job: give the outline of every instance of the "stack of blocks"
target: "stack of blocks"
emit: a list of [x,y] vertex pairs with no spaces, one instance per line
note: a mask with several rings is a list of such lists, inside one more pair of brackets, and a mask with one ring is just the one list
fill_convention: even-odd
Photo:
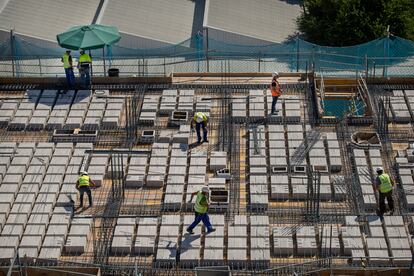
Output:
[[156,116],[157,113],[160,96],[148,95],[144,97],[140,115],[139,116],[139,122],[146,125],[151,125],[151,126],[155,124]]
[[102,122],[102,128],[107,129],[116,129],[121,126],[121,120],[120,122],[122,111],[123,113],[124,105],[125,103],[124,98],[110,98],[108,99],[107,100],[107,104]]
[[179,235],[180,221],[180,215],[163,215],[161,220],[161,224],[158,243],[156,255],[156,261],[163,263],[168,263],[175,262],[177,258],[177,244]]
[[57,95],[57,91],[55,90],[44,90],[42,93],[37,105],[30,120],[28,125],[28,129],[33,130],[43,130],[45,127],[51,113],[53,105],[55,101]]
[[301,106],[299,96],[293,95],[289,95],[291,96],[287,96],[284,98],[285,112],[285,118],[286,122],[293,123],[299,123],[301,120]]
[[399,176],[399,180],[403,188],[408,208],[413,209],[414,207],[414,181],[412,175],[413,175],[412,170],[411,168],[398,168]]
[[316,238],[316,234],[314,226],[309,225],[309,226],[305,225],[303,226],[299,226],[296,230],[297,253],[300,256],[313,256],[317,254],[317,246],[315,236]]
[[97,185],[97,186],[101,186],[103,182],[107,167],[109,163],[109,158],[108,154],[104,154],[94,153],[91,158],[87,169],[88,173],[91,178]]
[[358,220],[356,216],[347,216],[345,225],[341,227],[341,235],[344,248],[344,254],[347,256],[353,256],[353,257],[363,254],[365,255],[364,250],[364,245],[362,240],[362,236]]
[[[205,184],[206,178],[207,152],[199,151],[201,152],[196,152],[192,151],[190,157],[190,165],[188,174],[188,178],[187,195],[186,199],[190,198],[191,193],[199,191]],[[192,208],[191,204],[189,204]],[[194,204],[194,199],[193,202]]]
[[286,151],[285,138],[284,125],[268,125],[269,144],[270,166],[273,173],[288,173],[287,160]]
[[[302,125],[287,125],[287,134],[289,154],[289,157],[291,161],[291,166],[290,170],[295,173],[302,173],[300,174],[306,173],[306,160],[305,156],[302,156],[300,152],[298,155],[298,151],[301,151],[301,146],[303,143],[304,138]],[[303,158],[298,158],[298,160],[294,160],[295,155],[296,156],[300,156]]]
[[195,112],[210,112],[211,110],[211,99],[207,98],[209,97],[201,96],[197,96],[196,101],[196,107]]
[[250,216],[250,251],[251,261],[258,262],[264,265],[264,266],[268,266],[270,262],[270,249],[269,226],[269,220],[268,216]]
[[12,119],[18,107],[19,103],[19,101],[15,100],[4,100],[1,102],[0,109],[0,126],[7,126]]
[[254,120],[255,119],[261,119],[265,116],[264,111],[265,111],[263,90],[249,90],[249,118]]
[[41,92],[40,90],[28,90],[27,93],[27,98],[21,101],[21,102],[17,110],[14,115],[13,119],[9,122],[8,127],[11,130],[24,130],[28,125],[36,106],[38,100],[40,96]]
[[135,232],[136,224],[135,218],[128,218],[118,217],[117,223],[114,232],[112,241],[111,252],[115,255],[122,255],[131,253],[132,240]]
[[148,160],[148,155],[146,154],[135,154],[131,156],[128,167],[128,171],[126,177],[125,183],[127,188],[138,188],[143,186],[144,184],[145,177],[146,173],[146,168]]
[[[202,235],[201,234],[201,224],[194,228],[194,234],[190,234],[184,231],[181,237],[180,250],[180,263],[187,264],[196,264],[200,261],[201,239]],[[194,219],[194,215],[184,215],[184,227],[186,227],[192,223]]]
[[62,129],[64,125],[71,106],[73,100],[75,95],[75,91],[71,90],[64,93],[66,94],[60,93],[58,94],[57,99],[54,106],[47,123],[46,128],[49,130]]
[[370,263],[372,264],[383,265],[389,262],[388,248],[385,236],[380,218],[376,216],[372,216],[368,221],[369,230],[369,234],[366,239],[366,243],[369,256]]
[[178,94],[177,90],[163,90],[161,98],[161,101],[159,110],[159,114],[171,116],[172,112],[176,109],[177,98],[177,94]]
[[364,204],[365,208],[370,209],[376,208],[377,205],[375,195],[372,184],[370,169],[367,162],[366,157],[364,150],[360,149],[354,149],[354,158],[358,175],[360,185],[362,191]]
[[147,173],[146,183],[147,187],[162,187],[164,184],[165,176],[167,172],[168,159],[169,151],[169,144],[165,143],[154,143],[152,149],[149,165],[148,174]]
[[247,231],[247,217],[243,215],[236,215],[234,219],[234,224],[228,226],[228,242],[227,259],[229,263],[234,264],[243,263],[247,261],[247,236],[248,238]]
[[239,97],[233,97],[232,102],[232,117],[234,121],[239,122],[245,122],[247,116],[246,105],[246,98],[245,96],[241,96]]
[[342,169],[341,153],[337,136],[335,132],[327,132],[326,135],[328,151],[329,155],[330,171],[333,172],[340,172]]
[[102,98],[94,97],[92,97],[83,125],[83,129],[90,130],[96,130],[100,128],[105,109],[106,109],[106,99]]
[[64,129],[71,129],[80,128],[83,126],[83,122],[85,118],[89,106],[91,91],[89,90],[78,90],[75,97],[72,105],[67,117],[65,124]]
[[66,241],[65,248],[65,252],[69,254],[82,254],[86,252],[93,221],[92,222],[92,218],[77,217],[72,220],[70,230]]
[[204,255],[203,259],[206,265],[211,264],[215,264],[223,262],[224,256],[224,242],[225,236],[224,238],[225,222],[224,215],[210,215],[210,220],[214,225],[216,231],[205,235]]
[[165,196],[164,201],[164,207],[171,210],[176,210],[180,208],[183,197],[184,188],[186,175],[187,175],[187,150],[182,150],[179,146],[179,144],[173,144],[171,154],[169,170],[167,179]]
[[410,265],[412,258],[412,256],[409,237],[404,226],[404,221],[402,216],[384,216],[384,223],[387,234],[390,249],[393,257],[394,264],[399,265]]
[[194,90],[181,90],[179,96],[177,109],[178,111],[182,111],[193,112],[194,98]]
[[288,226],[276,226],[274,227],[273,228],[273,254],[276,256],[280,256],[285,257],[293,255],[294,252],[293,233],[292,227]]
[[140,217],[138,220],[138,226],[134,243],[132,249],[134,254],[143,255],[149,254],[153,254],[154,252],[156,236],[157,236],[157,228],[158,218],[154,217]]
[[410,122],[411,118],[410,112],[405,100],[404,93],[402,90],[393,90],[393,95],[390,99],[390,105],[393,118],[394,121],[398,123],[406,123]]

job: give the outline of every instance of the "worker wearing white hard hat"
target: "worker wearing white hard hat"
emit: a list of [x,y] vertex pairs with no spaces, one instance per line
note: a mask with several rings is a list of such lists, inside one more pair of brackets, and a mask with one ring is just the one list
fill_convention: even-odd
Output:
[[385,198],[386,198],[389,206],[390,214],[393,214],[394,210],[394,203],[392,195],[393,188],[394,186],[394,182],[393,180],[388,174],[384,173],[384,169],[381,167],[377,167],[376,170],[377,174],[378,174],[375,181],[375,189],[378,190],[379,196],[379,215],[383,215],[386,211]]
[[206,114],[202,112],[196,112],[191,123],[191,127],[193,128],[195,122],[196,127],[197,139],[197,143],[201,143],[202,142],[201,137],[201,128],[203,131],[203,142],[209,142],[207,136],[208,132],[207,127],[208,118]]
[[190,234],[194,234],[194,233],[193,229],[202,221],[205,226],[207,229],[207,233],[210,233],[215,231],[210,222],[210,220],[208,214],[209,202],[209,198],[210,190],[208,186],[203,186],[201,190],[198,191],[191,194],[191,197],[189,201],[190,202],[192,201],[194,196],[197,196],[196,201],[194,207],[195,214],[195,218],[192,224],[188,227],[186,231]]
[[76,189],[79,191],[80,195],[80,204],[79,208],[83,208],[83,201],[84,193],[86,192],[88,196],[89,203],[89,207],[92,207],[93,203],[92,202],[92,195],[90,187],[94,187],[96,185],[95,184],[88,175],[88,171],[83,170],[81,172],[80,170],[80,175],[76,183]]
[[275,114],[277,112],[276,110],[276,106],[278,99],[280,96],[282,92],[280,85],[278,81],[279,74],[277,72],[273,72],[272,75],[272,81],[270,87],[271,92],[272,96],[271,114]]

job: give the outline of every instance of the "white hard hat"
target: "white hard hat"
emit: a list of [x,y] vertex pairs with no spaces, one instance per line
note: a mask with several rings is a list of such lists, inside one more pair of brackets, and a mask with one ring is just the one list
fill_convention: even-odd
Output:
[[209,187],[207,186],[203,186],[202,188],[202,192],[205,193],[209,193]]
[[276,77],[274,76],[278,77],[279,76],[278,71],[277,73],[276,71],[272,73],[272,77]]
[[376,170],[377,174],[379,172],[383,172],[383,168],[381,167],[377,167]]
[[80,175],[88,175],[88,172],[86,171],[80,171]]
[[199,123],[203,122],[203,118],[200,116],[196,118],[196,122]]

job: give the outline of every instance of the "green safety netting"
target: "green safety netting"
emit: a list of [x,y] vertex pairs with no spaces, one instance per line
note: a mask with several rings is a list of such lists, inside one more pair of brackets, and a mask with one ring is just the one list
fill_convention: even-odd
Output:
[[[272,60],[285,64],[292,70],[304,70],[312,63],[317,70],[327,68],[338,70],[346,70],[365,69],[367,65],[388,66],[401,63],[408,59],[412,60],[414,56],[414,42],[396,36],[384,37],[362,44],[346,47],[330,47],[313,44],[298,38],[290,40],[284,43],[270,43],[266,45],[242,45],[232,44],[210,38],[208,40],[199,34],[175,45],[155,48],[130,48],[114,45],[106,48],[105,59],[152,58],[171,58],[178,57],[186,59],[255,59]],[[56,58],[60,57],[65,49],[58,47],[46,47],[30,42],[15,33],[14,39],[6,41],[0,44],[0,59],[5,60],[9,59],[20,60]],[[92,50],[92,54],[95,59],[103,58],[103,50]],[[77,56],[76,50],[72,55]]]

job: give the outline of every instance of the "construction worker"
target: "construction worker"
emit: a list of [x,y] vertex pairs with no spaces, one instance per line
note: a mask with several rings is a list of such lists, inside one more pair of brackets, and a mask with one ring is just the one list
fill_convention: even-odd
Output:
[[69,88],[73,88],[75,85],[75,78],[73,70],[73,63],[72,59],[71,52],[70,50],[66,50],[61,59],[65,72],[68,85]]
[[193,223],[188,227],[186,231],[191,234],[194,234],[193,229],[197,226],[200,221],[204,221],[203,222],[207,229],[207,233],[210,233],[215,231],[210,222],[208,214],[209,202],[209,190],[208,186],[203,186],[202,189],[196,192],[192,193],[189,202],[191,202],[192,201],[194,196],[197,196],[196,201],[194,207],[195,215],[195,219]]
[[82,208],[83,206],[83,197],[85,192],[87,193],[89,201],[89,207],[92,207],[93,203],[92,202],[92,195],[90,187],[94,187],[95,185],[95,183],[91,180],[86,171],[81,171],[78,179],[76,185],[76,189],[79,191],[80,195],[80,206],[78,207]]
[[201,112],[196,112],[191,123],[191,128],[195,127],[193,126],[194,122],[196,125],[197,139],[197,143],[201,143],[201,127],[203,130],[203,142],[209,143],[207,142],[209,142],[207,138],[208,131],[207,130],[207,123],[208,119],[205,113]]
[[275,114],[277,112],[276,109],[275,109],[278,98],[281,94],[281,90],[280,85],[277,79],[278,79],[279,75],[277,72],[273,72],[272,75],[272,80],[270,88],[272,96],[272,103],[271,110],[271,114]]
[[385,199],[386,197],[388,202],[390,213],[392,215],[394,211],[394,203],[392,195],[393,188],[394,186],[394,182],[390,177],[388,174],[384,173],[384,171],[382,167],[377,167],[376,171],[378,175],[376,178],[375,183],[377,185],[374,185],[376,189],[379,193],[379,214],[382,216],[386,211]]
[[81,85],[85,87],[89,86],[91,83],[90,72],[92,64],[92,60],[90,56],[82,49],[81,51],[80,49],[80,55],[78,63],[78,67],[81,78]]

